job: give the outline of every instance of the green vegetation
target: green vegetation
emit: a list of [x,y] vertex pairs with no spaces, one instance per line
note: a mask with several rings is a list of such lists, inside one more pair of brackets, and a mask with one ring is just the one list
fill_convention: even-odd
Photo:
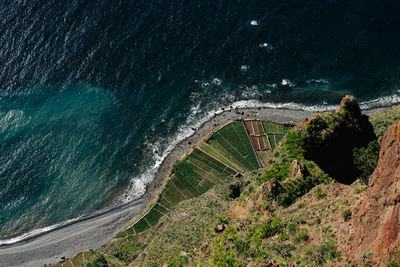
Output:
[[342,218],[346,221],[351,218],[352,215],[350,210],[348,209],[347,209],[343,211],[342,214]]
[[[235,175],[240,170],[251,170],[259,168],[258,162],[245,129],[241,121],[235,121],[216,131],[206,143],[202,143],[182,160],[176,163],[173,169],[173,173],[165,189],[162,193],[157,203],[139,220],[135,223],[132,227],[136,233],[140,233],[157,224],[161,217],[180,202],[184,200],[200,196],[206,192],[216,184],[218,184]],[[274,132],[281,133],[285,132],[290,126],[286,126],[269,123],[269,127],[272,127]]]
[[89,258],[85,262],[85,266],[90,267],[108,267],[107,262],[103,255],[100,253],[96,251],[91,251],[92,253]]
[[225,156],[206,143],[201,143],[199,147],[200,147],[201,150],[213,156],[221,162],[225,164],[233,169],[237,171],[242,171],[244,170],[241,166],[240,168],[240,163],[235,162],[233,159],[228,156]]
[[316,194],[317,199],[321,199],[325,197],[326,195],[324,191],[320,188],[317,189],[315,194]]
[[353,152],[354,158],[354,163],[360,174],[360,179],[364,184],[368,184],[368,181],[371,174],[372,174],[376,167],[378,162],[380,147],[379,142],[375,140],[371,142],[370,142],[367,147],[354,148]]
[[222,163],[215,158],[199,149],[195,148],[192,152],[179,162],[175,164],[173,171],[173,175],[170,179],[165,189],[162,193],[159,200],[144,217],[139,220],[132,226],[136,233],[140,233],[152,226],[156,225],[161,217],[168,212],[169,209],[186,199],[197,197],[206,192],[216,184],[218,184],[230,177],[234,176],[237,172],[232,168]]
[[329,261],[334,262],[338,260],[340,260],[340,254],[336,249],[334,240],[330,239],[321,245],[314,245],[308,246],[306,250],[306,254],[308,258],[308,260],[316,265],[321,265]]
[[270,122],[264,121],[262,122],[265,132],[267,133],[271,133],[271,134],[275,133],[276,134],[285,134],[294,126],[287,124],[278,124]]
[[387,267],[399,267],[400,265],[400,252],[398,252],[394,255],[388,255],[388,262]]
[[283,138],[283,136],[293,128],[293,126],[288,124],[278,124],[270,122],[263,121],[262,124],[267,135],[264,139],[264,141],[266,145],[266,147],[271,147],[272,150],[274,150],[278,144]]
[[379,112],[371,116],[369,119],[374,128],[374,130],[380,141],[389,127],[400,120],[400,106],[394,106]]
[[258,169],[259,165],[253,150],[245,129],[241,121],[236,121],[229,124],[218,131],[212,135],[208,141],[209,145],[223,155],[230,155],[228,159],[232,158],[242,166],[245,170],[251,170]]
[[[333,180],[319,168],[314,162],[306,160],[304,156],[304,138],[299,128],[288,132],[284,138],[282,144],[275,153],[270,168],[266,170],[262,173],[256,176],[256,181],[261,184],[275,178],[283,189],[273,196],[279,205],[288,206],[294,202],[299,197],[305,194],[313,187],[318,184],[325,183],[329,183]],[[304,177],[300,178],[294,177],[289,178],[290,166],[295,159],[305,166],[304,171]]]

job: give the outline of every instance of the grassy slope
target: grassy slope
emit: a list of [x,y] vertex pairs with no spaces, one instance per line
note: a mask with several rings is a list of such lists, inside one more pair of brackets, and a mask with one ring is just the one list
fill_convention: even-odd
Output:
[[375,114],[370,117],[370,121],[374,128],[375,132],[380,140],[389,127],[400,120],[400,106],[394,106],[389,108]]

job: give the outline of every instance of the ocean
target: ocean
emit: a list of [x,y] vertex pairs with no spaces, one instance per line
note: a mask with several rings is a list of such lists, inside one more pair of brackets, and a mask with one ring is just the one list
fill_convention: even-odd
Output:
[[137,199],[145,194],[145,186],[151,180],[161,161],[176,143],[192,133],[197,126],[215,111],[232,106],[259,105],[317,110],[337,104],[345,93],[355,95],[365,108],[391,105],[400,102],[400,15],[400,2],[363,0],[297,1],[268,0],[264,1],[201,1],[197,0],[75,1],[1,0],[0,8],[0,240],[4,240]]

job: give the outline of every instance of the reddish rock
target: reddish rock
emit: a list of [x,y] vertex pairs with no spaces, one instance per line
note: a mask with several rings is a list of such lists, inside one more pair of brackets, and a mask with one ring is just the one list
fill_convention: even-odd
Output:
[[366,197],[357,216],[354,216],[353,220],[355,224],[360,226],[355,232],[353,240],[353,253],[356,257],[356,260],[362,261],[362,259],[367,253],[372,252],[378,263],[387,260],[387,255],[391,254],[400,250],[399,220],[400,204],[400,122],[390,127],[383,139],[377,168],[371,176],[369,180],[369,185]]

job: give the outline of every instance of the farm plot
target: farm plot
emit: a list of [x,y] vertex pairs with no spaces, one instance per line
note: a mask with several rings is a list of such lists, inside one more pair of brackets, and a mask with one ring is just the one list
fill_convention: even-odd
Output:
[[264,141],[264,137],[262,136],[252,136],[250,137],[254,147],[256,151],[262,151],[266,149],[266,146]]
[[[251,145],[243,124],[239,121],[236,121],[229,124],[215,133],[213,135],[209,141],[209,144],[214,148],[222,153],[226,153],[239,162],[241,166],[248,170],[253,170],[259,168],[259,165]],[[218,146],[215,146],[217,142]]]
[[223,153],[219,152],[212,147],[208,144],[203,142],[199,146],[199,150],[200,148],[202,152],[206,153],[211,156],[228,166],[235,170],[239,172],[244,170],[243,169],[237,162],[236,162],[229,156],[224,155]]
[[196,148],[182,160],[176,164],[173,170],[173,174],[167,184],[164,190],[161,194],[159,200],[150,210],[150,211],[134,224],[133,227],[136,233],[142,232],[152,226],[156,225],[161,217],[168,212],[168,209],[172,208],[183,200],[196,197],[206,192],[216,184],[220,183],[233,176],[237,173],[237,171],[208,154]]
[[266,134],[263,128],[262,123],[261,121],[257,120],[246,120],[245,119],[244,124],[249,135],[251,141],[255,150],[258,152],[263,151],[268,148],[269,148],[268,142],[265,142],[265,138]]
[[269,134],[285,134],[294,126],[287,124],[280,124],[263,121],[262,124],[266,133]]
[[277,124],[269,122],[263,121],[263,123],[262,124],[267,134],[266,142],[269,143],[270,148],[273,150],[283,138],[283,137],[292,127],[291,125],[281,124]]
[[209,140],[201,143],[196,147],[183,159],[176,163],[172,171],[172,175],[167,182],[165,189],[162,191],[156,204],[140,219],[131,227],[138,234],[157,224],[161,217],[183,200],[196,197],[206,192],[215,185],[225,181],[227,178],[235,176],[238,172],[246,170],[253,170],[259,168],[259,164],[253,147],[258,151],[262,151],[275,148],[276,144],[281,140],[286,130],[285,126],[253,120],[255,121],[245,121],[245,127],[241,121],[236,121],[229,124],[215,132]]

